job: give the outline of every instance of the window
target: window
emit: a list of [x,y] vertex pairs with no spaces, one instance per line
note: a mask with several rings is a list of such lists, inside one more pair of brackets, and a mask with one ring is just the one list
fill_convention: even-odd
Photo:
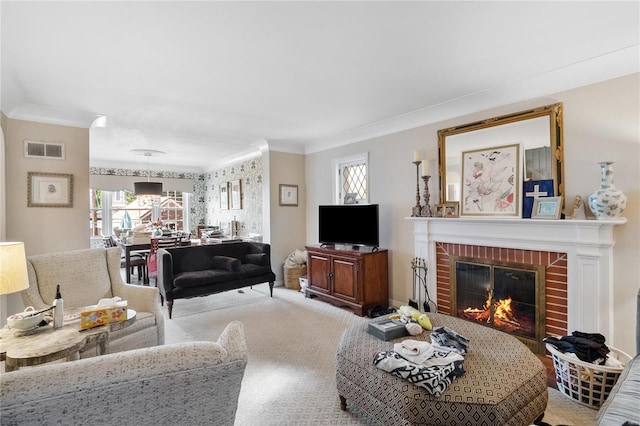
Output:
[[132,192],[127,190],[114,191],[90,190],[90,219],[91,235],[95,237],[113,235],[113,229],[117,227],[124,230],[133,229],[140,225],[148,224],[153,221],[160,220],[170,229],[174,231],[188,231],[189,227],[188,218],[188,194],[177,191],[165,191],[158,202],[153,204],[145,203]]
[[174,231],[184,231],[184,216],[183,193],[175,191],[167,191],[163,193],[160,205],[159,219],[170,229]]
[[368,155],[365,153],[346,158],[339,159],[336,163],[336,200],[337,204],[343,204],[346,198],[349,202],[366,203],[369,201],[368,180]]

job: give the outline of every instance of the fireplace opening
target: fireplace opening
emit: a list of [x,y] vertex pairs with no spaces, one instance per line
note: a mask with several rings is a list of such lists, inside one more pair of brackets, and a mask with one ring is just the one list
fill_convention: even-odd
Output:
[[503,331],[513,335],[521,340],[535,353],[544,353],[543,339],[545,327],[544,305],[545,301],[545,266],[483,260],[451,256],[451,311],[455,316]]

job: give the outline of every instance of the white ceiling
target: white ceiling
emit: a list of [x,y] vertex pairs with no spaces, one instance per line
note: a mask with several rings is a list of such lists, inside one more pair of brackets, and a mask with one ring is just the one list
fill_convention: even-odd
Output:
[[165,2],[23,2],[1,1],[2,110],[8,117],[88,127],[99,114],[107,117],[106,128],[91,127],[91,165],[124,167],[135,162],[146,164],[146,158],[131,154],[130,149],[164,150],[168,155],[151,158],[151,168],[204,172],[257,153],[267,146],[273,150],[309,153],[361,139],[540,96],[640,71],[639,1],[499,2],[478,1],[366,2]]

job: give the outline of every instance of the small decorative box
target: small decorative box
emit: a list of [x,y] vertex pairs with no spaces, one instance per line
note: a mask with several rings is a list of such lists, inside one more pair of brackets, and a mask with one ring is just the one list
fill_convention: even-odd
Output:
[[98,307],[98,305],[93,305],[85,307],[80,314],[80,329],[86,329],[125,321],[127,318],[127,301],[121,301],[110,307]]
[[368,326],[368,333],[374,336],[386,341],[405,336],[408,334],[404,323],[394,320],[388,319],[382,321],[374,322],[370,322]]

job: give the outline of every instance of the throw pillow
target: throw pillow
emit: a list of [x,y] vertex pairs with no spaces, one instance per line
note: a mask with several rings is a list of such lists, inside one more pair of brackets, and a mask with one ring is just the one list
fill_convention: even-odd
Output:
[[244,258],[244,263],[253,264],[260,266],[268,266],[267,260],[268,262],[267,254],[263,253],[258,253],[260,254],[247,254]]
[[241,262],[237,259],[232,257],[222,256],[214,256],[212,264],[213,269],[220,269],[233,272],[236,272],[240,270]]

